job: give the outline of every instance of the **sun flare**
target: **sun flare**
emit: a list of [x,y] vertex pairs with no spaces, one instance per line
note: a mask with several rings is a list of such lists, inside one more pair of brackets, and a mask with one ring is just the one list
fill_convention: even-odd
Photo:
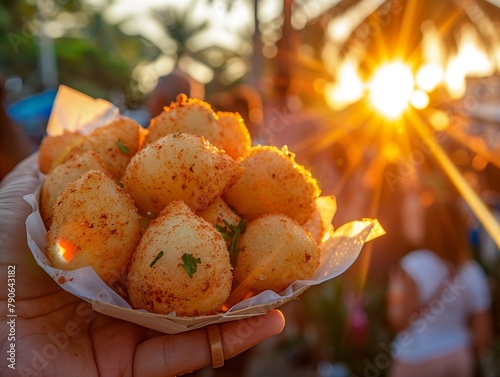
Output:
[[408,106],[414,89],[414,81],[412,73],[409,67],[402,63],[398,62],[394,62],[382,66],[376,70],[369,86],[370,90],[370,100],[375,109],[390,119],[398,118]]

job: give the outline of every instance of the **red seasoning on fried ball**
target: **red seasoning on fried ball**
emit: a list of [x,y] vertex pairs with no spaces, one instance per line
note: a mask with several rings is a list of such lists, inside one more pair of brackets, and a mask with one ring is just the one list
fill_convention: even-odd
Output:
[[167,135],[148,145],[133,157],[128,166],[122,181],[125,189],[130,193],[139,209],[144,214],[150,213],[153,218],[169,203],[174,200],[183,200],[192,210],[197,211],[205,208],[229,187],[237,181],[243,172],[241,164],[216,148],[203,138],[191,134],[178,133]]
[[282,149],[270,146],[257,146],[252,148],[249,155],[241,161],[245,171],[242,177],[224,193],[223,197],[228,205],[234,209],[237,214],[249,220],[253,220],[262,215],[273,213],[282,213],[294,219],[301,225],[307,221],[315,210],[315,200],[319,195],[320,191],[316,181],[304,167],[296,163],[294,154],[288,151],[286,147]]
[[213,226],[198,216],[182,201],[177,200],[170,203],[147,228],[133,256],[128,273],[127,286],[130,300],[134,308],[145,309],[152,312],[167,314],[173,312],[181,316],[194,316],[216,314],[230,294],[232,282],[231,266],[226,244],[221,235]]
[[46,235],[46,246],[45,253],[52,266],[64,270],[72,270],[90,265],[106,284],[110,285],[120,280],[126,268],[140,238],[139,215],[130,196],[109,177],[100,171],[92,170],[84,174],[77,180],[69,184],[58,198],[54,208],[52,223]]
[[214,226],[224,226],[226,222],[230,224],[235,226],[239,224],[242,219],[225,203],[223,199],[219,197],[212,202],[209,206],[202,210],[197,212],[197,215],[201,217],[205,220],[210,223]]
[[90,151],[74,156],[64,163],[59,165],[47,174],[43,179],[40,197],[40,212],[44,223],[48,228],[52,222],[53,207],[58,197],[70,182],[76,181],[83,173],[92,170],[99,170],[107,173],[104,165],[97,152]]
[[234,159],[241,159],[245,157],[249,154],[251,147],[251,140],[249,132],[242,117],[238,113],[228,112],[217,112],[218,118],[218,123],[220,124],[222,132],[222,139],[221,148]]
[[77,155],[89,150],[97,152],[108,170],[116,180],[120,180],[124,173],[127,165],[140,148],[146,132],[134,119],[122,116],[95,130],[84,137],[84,139],[69,152],[67,158]]
[[77,132],[72,132],[66,131],[60,135],[54,136],[46,135],[41,142],[38,153],[38,162],[40,171],[45,174],[49,172],[65,160],[69,151],[79,144],[85,137],[81,134]]
[[311,235],[295,221],[281,213],[264,215],[249,223],[239,242],[239,252],[233,274],[235,288],[228,303],[231,306],[239,301],[249,293],[256,294],[266,290],[272,290],[279,293],[296,280],[305,280],[311,278],[319,265],[321,252],[317,243]]
[[177,101],[170,104],[170,106],[164,108],[164,111],[151,120],[148,130],[149,132],[145,139],[145,144],[147,145],[167,135],[181,132],[203,137],[218,148],[222,148],[222,133],[220,124],[218,122],[218,117],[208,103],[196,98],[189,98],[184,94],[177,95]]

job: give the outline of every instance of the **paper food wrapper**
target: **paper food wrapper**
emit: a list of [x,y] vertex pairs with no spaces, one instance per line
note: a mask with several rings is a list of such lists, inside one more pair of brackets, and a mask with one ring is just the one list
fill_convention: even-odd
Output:
[[[133,309],[126,300],[103,282],[91,267],[87,267],[69,271],[53,268],[44,254],[46,230],[39,211],[39,199],[41,188],[29,195],[24,198],[32,207],[32,212],[26,220],[28,245],[37,263],[65,290],[90,303],[95,311],[169,334],[173,334],[191,330],[211,324],[227,322],[264,314],[270,310],[276,308],[297,297],[309,287],[337,277],[349,268],[356,260],[366,242],[385,233],[377,220],[369,219],[350,222],[336,229],[327,240],[321,243],[322,256],[319,268],[310,280],[298,281],[293,283],[282,292],[278,293],[268,290],[238,303],[225,312],[213,315],[190,317],[177,316],[173,313],[167,315],[150,313],[146,311]],[[64,130],[88,132],[109,122],[120,114],[113,105],[102,100],[96,100],[67,87],[60,87],[55,102],[48,128],[49,135],[60,135]],[[333,217],[331,201],[325,198],[324,202],[330,202],[329,216]]]

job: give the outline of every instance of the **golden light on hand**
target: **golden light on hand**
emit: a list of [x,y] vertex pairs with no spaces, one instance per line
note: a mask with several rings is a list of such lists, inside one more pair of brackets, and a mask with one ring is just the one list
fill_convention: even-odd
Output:
[[399,62],[395,62],[381,66],[375,73],[369,85],[369,97],[374,108],[390,119],[395,119],[399,117],[408,106],[414,89],[414,81],[412,73],[408,66]]

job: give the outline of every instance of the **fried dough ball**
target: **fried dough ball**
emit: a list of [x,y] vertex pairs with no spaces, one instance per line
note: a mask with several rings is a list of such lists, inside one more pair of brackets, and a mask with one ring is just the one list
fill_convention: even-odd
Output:
[[221,128],[217,121],[218,117],[208,103],[196,98],[189,98],[184,94],[177,95],[177,101],[172,103],[169,107],[165,107],[163,112],[151,120],[148,129],[149,132],[145,139],[145,146],[167,135],[181,132],[203,137],[220,149],[222,149],[222,141]]
[[86,136],[83,141],[70,152],[69,157],[91,150],[96,151],[100,156],[107,169],[112,175],[117,180],[121,179],[130,160],[137,152],[140,148],[144,137],[144,130],[135,120],[122,116],[121,117],[93,131]]
[[192,212],[190,208],[179,199],[170,203],[149,226],[144,233],[131,261],[127,279],[129,298],[134,308],[145,309],[155,313],[167,314],[175,311],[178,316],[189,316],[208,315],[217,313],[230,294],[232,282],[231,266],[226,244],[221,235],[214,227]]
[[134,199],[139,209],[143,214],[150,213],[153,218],[170,202],[178,199],[183,200],[194,212],[203,209],[219,196],[231,185],[238,180],[243,172],[241,164],[213,146],[203,138],[191,134],[178,133],[168,135],[147,146],[134,156],[127,168],[122,181],[124,187]]
[[228,112],[217,112],[219,119],[218,121],[222,129],[222,142],[221,147],[228,155],[235,159],[241,159],[245,157],[249,154],[251,147],[251,140],[249,132],[242,117],[238,113]]
[[209,206],[202,210],[197,212],[197,215],[201,217],[206,221],[210,223],[214,226],[218,225],[220,226],[224,226],[224,220],[232,225],[238,225],[241,219],[224,201],[221,197],[217,197]]
[[236,290],[250,291],[256,293],[269,289],[279,293],[296,280],[303,280],[311,278],[319,265],[321,252],[318,245],[311,235],[296,222],[285,215],[279,214],[269,214],[262,216],[248,224],[239,242],[239,254],[233,274]]
[[234,209],[239,215],[251,221],[264,214],[275,213],[282,213],[296,220],[299,224],[303,224],[315,210],[315,200],[318,196],[320,191],[316,181],[306,169],[295,162],[293,153],[289,152],[285,147],[281,150],[273,146],[259,146],[252,147],[249,155],[241,161],[245,171],[242,177],[230,188],[224,193],[223,197],[228,205]]
[[45,136],[41,142],[38,153],[38,158],[39,168],[42,173],[46,174],[58,165],[64,161],[67,154],[72,148],[80,143],[85,138],[82,134],[75,132],[64,132],[63,134],[55,136]]
[[42,183],[40,198],[41,207],[40,211],[42,219],[48,229],[52,221],[53,207],[58,197],[66,187],[70,183],[77,180],[84,173],[91,170],[99,170],[107,173],[104,165],[98,154],[93,151],[89,151],[80,155],[76,155],[64,163],[56,167],[45,176]]
[[90,265],[106,284],[110,285],[119,280],[125,271],[132,254],[136,247],[140,237],[139,216],[130,196],[110,178],[100,171],[93,170],[83,174],[78,180],[70,183],[59,197],[54,207],[53,220],[46,236],[47,242],[45,252],[53,267],[65,270],[72,270]]

